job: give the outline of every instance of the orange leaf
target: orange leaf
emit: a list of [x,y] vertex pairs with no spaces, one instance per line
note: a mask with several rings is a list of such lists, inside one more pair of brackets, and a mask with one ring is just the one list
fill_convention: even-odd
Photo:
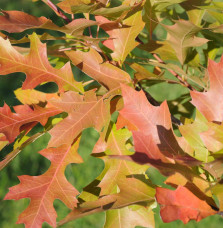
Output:
[[2,30],[6,31],[10,33],[18,33],[31,28],[38,27],[49,21],[51,21],[44,17],[36,17],[23,12],[17,11],[0,11],[4,14],[0,16],[0,30]]
[[81,83],[75,81],[73,77],[72,71],[69,63],[65,64],[61,69],[56,69],[52,67],[48,61],[47,57],[46,44],[41,43],[37,35],[35,33],[29,36],[31,43],[30,51],[28,55],[25,56],[21,54],[10,44],[9,40],[5,40],[0,37],[0,53],[1,51],[0,60],[0,74],[3,75],[9,74],[17,72],[24,72],[26,75],[26,79],[23,84],[22,89],[33,89],[38,85],[44,82],[54,82],[58,84],[60,90],[67,89],[83,92],[83,88]]
[[8,105],[6,104],[5,103],[4,107],[0,107],[0,132],[4,133],[7,139],[10,143],[14,141],[14,139],[20,134],[21,129],[23,131],[22,126],[26,125],[27,128],[28,124],[34,124],[34,125],[39,122],[43,125],[45,125],[49,117],[61,113],[61,110],[58,109],[53,107],[51,108],[43,108],[36,106],[35,107],[33,111],[28,105],[24,105],[14,106],[16,113],[12,113]]
[[0,30],[3,30],[8,32],[11,33],[21,32],[28,29],[35,28],[39,28],[53,30],[73,35],[73,34],[77,35],[82,32],[83,32],[85,28],[93,25],[97,25],[98,23],[92,20],[89,20],[81,18],[73,20],[73,21],[66,25],[62,27],[60,27],[55,24],[50,20],[44,17],[36,17],[23,12],[17,11],[0,11],[4,14],[1,16],[0,14]]
[[223,70],[223,56],[218,64],[210,59],[208,65],[208,70],[210,82],[210,89],[206,92],[202,92],[192,91],[190,92],[192,99],[192,104],[194,104],[198,109],[206,118],[209,121],[217,121],[222,122],[223,120],[223,110],[222,95],[221,97],[223,86],[223,76],[222,78]]
[[200,221],[202,219],[208,216],[216,214],[216,211],[215,211],[204,201],[200,199],[191,192],[185,187],[181,186],[177,186],[179,187],[175,190],[173,190],[162,188],[160,187],[156,188],[156,197],[157,201],[161,206],[161,211],[160,211],[162,219],[165,222],[170,222],[179,219],[185,224],[192,220]]
[[92,78],[94,79],[107,88],[112,89],[116,88],[117,87],[122,83],[130,83],[131,81],[130,76],[126,72],[115,66],[107,62],[103,62],[103,60],[99,53],[93,49],[92,50],[91,48],[89,52],[75,51],[70,51],[65,54],[69,57],[73,64],[80,68],[81,70]]
[[48,146],[58,146],[62,144],[71,144],[74,139],[80,134],[83,129],[91,127],[95,127],[97,131],[101,131],[104,125],[109,122],[110,118],[110,100],[113,96],[117,94],[117,88],[109,92],[100,98],[96,97],[95,91],[94,90],[86,92],[84,96],[74,92],[65,93],[61,100],[55,100],[50,102],[55,106],[69,113],[68,117],[63,120],[52,129],[49,132],[52,136]]
[[71,163],[79,163],[83,161],[77,152],[79,141],[72,146],[63,145],[57,148],[44,149],[39,153],[51,161],[51,165],[49,169],[43,175],[39,176],[32,176],[24,175],[19,177],[20,184],[10,188],[9,193],[5,196],[5,200],[12,199],[18,200],[24,198],[29,198],[31,199],[30,203],[28,207],[19,217],[17,223],[24,223],[27,228],[32,227],[41,227],[43,222],[48,222],[51,226],[56,227],[56,212],[53,206],[54,199],[59,199],[64,202],[66,206],[72,209],[78,203],[76,198],[78,191],[66,180],[64,173],[66,166]]

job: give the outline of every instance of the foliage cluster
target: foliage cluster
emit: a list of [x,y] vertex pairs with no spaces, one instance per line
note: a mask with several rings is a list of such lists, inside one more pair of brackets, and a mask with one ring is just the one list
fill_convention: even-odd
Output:
[[[223,15],[222,15],[223,3],[209,0],[175,0],[171,1],[159,0],[65,0],[58,2],[43,0],[56,14],[58,19],[53,21],[43,16],[38,17],[21,11],[0,11],[0,76],[21,72],[26,75],[24,82],[14,93],[20,104],[10,108],[6,103],[0,108],[0,148],[3,153],[6,147],[14,148],[0,162],[0,170],[6,167],[21,151],[43,135],[49,135],[47,147],[38,153],[50,161],[50,168],[43,175],[34,176],[24,175],[19,177],[19,184],[10,188],[5,200],[29,198],[31,203],[20,215],[18,221],[28,227],[39,228],[45,221],[54,228],[76,219],[102,211],[106,212],[105,228],[121,227],[134,228],[135,226],[154,227],[154,208],[159,204],[161,217],[164,222],[180,220],[186,223],[191,220],[199,221],[208,216],[223,213],[223,186],[222,182],[223,166],[223,112],[221,92],[223,85],[223,57],[217,64],[222,52]],[[79,146],[84,130],[93,127],[98,133],[98,138],[91,155],[102,160],[105,167],[97,178],[80,192],[65,178],[65,169],[70,163],[78,164],[83,162]],[[72,211],[66,217],[57,223],[57,214],[53,204],[56,199],[60,200]],[[161,98],[161,91],[156,89],[156,85],[165,85],[168,103]],[[158,183],[153,177],[156,168],[165,178],[165,183]],[[173,89],[179,91],[177,100],[171,95]]]

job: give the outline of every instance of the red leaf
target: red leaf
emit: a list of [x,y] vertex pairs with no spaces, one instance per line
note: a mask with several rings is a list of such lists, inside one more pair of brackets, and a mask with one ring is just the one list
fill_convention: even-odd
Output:
[[208,65],[208,70],[210,82],[210,88],[207,92],[203,92],[191,91],[192,102],[198,109],[206,118],[207,120],[212,121],[218,121],[222,122],[223,120],[223,108],[222,95],[221,97],[223,86],[223,76],[222,78],[223,70],[223,56],[218,64],[210,59]]
[[202,219],[208,216],[216,214],[216,211],[213,210],[206,202],[206,201],[201,200],[187,189],[187,188],[182,186],[178,186],[177,190],[173,190],[162,188],[160,187],[156,188],[156,197],[157,201],[161,206],[161,211],[160,211],[162,219],[165,222],[170,222],[179,219],[185,224],[192,220],[200,221]]
[[[169,110],[166,102],[162,103],[161,106],[157,107],[154,106],[149,103],[143,91],[138,92],[131,88],[125,85],[122,85],[122,91],[124,102],[124,108],[120,112],[121,116],[125,118],[125,120],[129,122],[139,130],[133,130],[133,136],[135,148],[137,152],[145,153],[150,159],[161,160],[167,162],[171,162],[172,158],[182,153],[182,149],[180,147],[172,130],[171,118]],[[131,126],[132,130],[134,128]]]
[[56,212],[53,206],[54,199],[59,199],[64,202],[66,206],[72,209],[76,205],[77,201],[76,197],[79,192],[66,180],[64,173],[66,166],[71,163],[79,163],[82,161],[81,157],[77,154],[78,142],[73,147],[69,146],[63,145],[57,148],[44,149],[39,153],[51,161],[51,165],[49,169],[43,175],[39,176],[30,176],[24,175],[19,177],[20,184],[10,188],[9,193],[5,196],[5,200],[12,199],[18,200],[24,198],[30,198],[31,200],[30,204],[25,211],[22,212],[17,223],[24,223],[27,228],[32,227],[42,227],[42,223],[45,221],[51,225],[51,226],[56,227]]
[[4,107],[0,107],[0,132],[4,133],[7,139],[10,143],[13,142],[16,137],[21,133],[19,132],[25,129],[21,129],[23,125],[29,126],[26,124],[30,124],[35,122],[39,122],[43,125],[45,125],[49,117],[61,113],[61,110],[58,109],[53,107],[51,108],[43,108],[36,106],[35,107],[33,111],[28,105],[23,105],[15,106],[14,109],[17,113],[12,113],[8,105],[6,104],[5,103]]

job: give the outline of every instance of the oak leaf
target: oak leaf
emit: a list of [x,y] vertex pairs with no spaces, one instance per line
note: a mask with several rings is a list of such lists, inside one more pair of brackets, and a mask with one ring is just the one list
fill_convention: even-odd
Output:
[[71,92],[68,93],[63,96],[60,101],[56,100],[57,101],[51,103],[62,110],[68,112],[68,117],[63,120],[52,129],[48,132],[51,134],[51,139],[48,146],[58,146],[62,144],[71,144],[74,139],[81,133],[83,129],[93,127],[100,132],[105,125],[109,123],[110,117],[110,100],[114,95],[118,94],[117,88],[110,91],[102,97],[97,97],[94,90],[86,92],[84,96],[77,93]]
[[145,207],[141,206],[128,206],[130,207],[126,207],[119,209],[106,211],[106,221],[104,227],[105,228],[121,228],[123,227],[134,228],[137,226],[147,227],[150,228],[155,227],[154,219],[154,215],[153,212]]
[[215,211],[204,201],[200,199],[191,192],[185,187],[181,186],[177,186],[179,187],[175,190],[173,190],[162,188],[160,187],[156,188],[156,197],[157,201],[161,206],[161,211],[160,211],[162,219],[165,222],[171,222],[176,220],[179,219],[185,224],[192,220],[200,221],[202,219],[208,216],[216,214],[216,211]]
[[78,203],[76,198],[78,191],[66,180],[64,173],[66,166],[71,163],[79,163],[83,161],[77,152],[79,142],[78,141],[72,146],[63,145],[57,148],[51,148],[40,151],[40,154],[47,158],[51,161],[51,166],[43,175],[39,176],[30,176],[24,175],[19,177],[20,184],[10,188],[9,193],[5,196],[5,200],[12,199],[18,200],[24,198],[30,198],[31,200],[29,205],[25,211],[23,211],[18,220],[17,223],[24,223],[27,228],[36,227],[41,227],[43,222],[48,222],[51,226],[56,227],[56,212],[53,206],[54,199],[59,199],[64,202],[67,207],[72,209]]
[[35,33],[30,36],[31,45],[29,54],[25,56],[21,54],[10,44],[9,40],[5,40],[0,37],[0,50],[1,54],[0,59],[0,74],[3,75],[9,74],[17,72],[22,72],[26,74],[26,79],[23,84],[22,89],[33,89],[38,85],[44,82],[49,82],[49,81],[57,83],[60,90],[68,89],[78,91],[82,93],[83,91],[83,87],[81,83],[75,81],[72,72],[71,67],[69,63],[65,64],[61,69],[56,69],[52,67],[48,61],[47,57],[46,44],[41,43],[37,35]]
[[84,52],[77,50],[78,51],[73,51],[65,52],[75,66],[76,66],[89,76],[94,79],[107,88],[112,89],[116,88],[117,87],[122,83],[131,83],[130,76],[126,72],[115,66],[107,62],[103,62],[103,60],[99,53],[93,49],[90,49],[89,52]]
[[25,125],[30,124],[34,124],[34,126],[39,122],[43,125],[45,125],[49,117],[61,113],[61,110],[58,109],[54,107],[48,108],[42,108],[38,106],[34,106],[34,110],[29,107],[28,105],[24,105],[14,106],[15,113],[12,112],[7,104],[6,104],[2,107],[0,107],[0,132],[4,134],[9,142],[10,143],[14,141],[14,140],[20,133],[24,128],[21,128]]
[[135,151],[139,152],[144,153],[151,159],[157,160],[161,160],[165,162],[173,162],[173,157],[183,154],[183,152],[178,142],[176,137],[173,132],[170,113],[166,102],[162,102],[161,106],[156,107],[150,104],[147,99],[143,91],[138,92],[131,88],[125,85],[122,85],[122,93],[124,101],[124,108],[120,112],[121,116],[123,117],[138,129],[136,130],[132,130],[133,135],[134,145]]
[[17,11],[2,11],[0,12],[4,15],[0,15],[0,30],[2,30],[6,31],[10,33],[18,33],[31,28],[39,27],[49,21],[48,19],[42,16],[43,17],[36,17],[23,12]]
[[93,154],[103,152],[107,155],[110,155],[110,157],[102,157],[105,164],[105,168],[96,180],[100,180],[98,187],[102,188],[101,189],[100,195],[110,194],[116,192],[117,188],[120,183],[125,183],[127,175],[137,175],[144,174],[148,167],[147,165],[140,165],[133,162],[115,158],[111,157],[117,155],[119,156],[128,155],[135,153],[129,150],[133,146],[127,147],[128,141],[131,136],[131,132],[126,129],[121,129],[117,130],[114,124],[106,133],[106,139],[102,133],[93,150]]
[[98,22],[91,20],[90,20],[83,18],[79,18],[74,20],[68,24],[64,26],[60,27],[55,24],[50,20],[42,16],[43,17],[36,17],[20,11],[0,11],[4,14],[1,16],[0,14],[0,30],[2,30],[6,31],[10,33],[22,32],[25,30],[33,28],[38,28],[51,30],[58,31],[68,34],[73,35],[78,35],[82,33],[83,33],[84,29],[91,26],[96,25],[98,25]]
[[35,104],[44,103],[53,98],[57,98],[59,97],[55,94],[41,92],[37,90],[31,89],[23,90],[20,88],[14,91],[16,97],[21,103],[29,105]]
[[[78,218],[97,212],[114,209],[118,209],[136,204],[144,203],[144,205],[149,207],[154,201],[155,189],[147,183],[142,181],[135,178],[126,178],[126,182],[120,182],[119,186],[120,192],[115,194],[108,195],[102,196],[97,200],[85,202],[81,204],[78,208],[74,208],[74,210],[63,219],[59,224],[60,225]],[[152,214],[154,212],[150,211],[147,216],[151,219],[150,221],[149,227],[154,222]],[[111,222],[109,217],[107,222]],[[140,224],[142,223],[137,223]]]
[[[190,93],[192,98],[192,104],[194,104],[201,113],[205,116],[208,121],[215,121],[222,122],[223,120],[223,104],[221,95],[223,86],[222,87],[223,79],[222,75],[223,71],[223,57],[222,57],[219,63],[217,63],[211,60],[209,60],[208,65],[208,71],[210,82],[210,87],[208,91],[206,92],[191,91]],[[217,96],[215,95],[218,94]]]
[[195,35],[202,29],[200,28],[189,21],[183,20],[177,20],[174,25],[170,25],[172,26],[162,24],[162,25],[168,32],[168,37],[167,39],[172,47],[175,51],[176,55],[178,58],[181,64],[183,64],[187,56],[187,55],[189,48],[193,47],[197,47],[202,45],[208,42],[208,40],[204,38],[198,37]]
[[142,13],[140,10],[128,18],[123,21],[124,26],[130,26],[125,28],[115,29],[113,30],[110,36],[113,40],[114,46],[114,50],[112,54],[111,53],[112,58],[116,61],[121,61],[122,64],[125,60],[127,56],[139,43],[135,41],[135,40],[138,35],[142,30],[144,28],[145,24],[142,19]]

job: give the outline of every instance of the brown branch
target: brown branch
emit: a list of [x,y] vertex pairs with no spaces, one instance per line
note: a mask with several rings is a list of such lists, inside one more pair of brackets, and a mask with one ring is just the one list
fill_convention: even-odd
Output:
[[46,4],[60,17],[64,19],[67,23],[71,22],[71,21],[62,11],[62,10],[49,0],[41,0]]

